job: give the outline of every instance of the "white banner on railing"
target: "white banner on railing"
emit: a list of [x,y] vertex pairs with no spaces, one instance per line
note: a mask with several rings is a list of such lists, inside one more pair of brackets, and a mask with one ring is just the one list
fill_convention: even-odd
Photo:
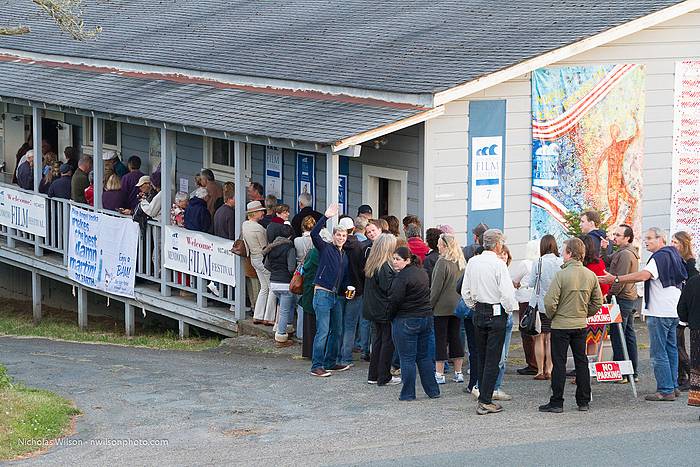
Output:
[[228,285],[235,286],[234,266],[234,255],[231,251],[233,241],[195,231],[188,230],[172,226],[166,226],[165,245],[164,243],[165,259],[164,264],[166,268],[193,275]]
[[134,297],[134,286],[137,261],[139,226],[129,218],[116,217],[94,212],[71,206],[69,235],[68,268],[70,278],[83,285],[121,296]]
[[42,237],[46,237],[46,205],[45,198],[5,187],[0,187],[0,224],[19,230]]

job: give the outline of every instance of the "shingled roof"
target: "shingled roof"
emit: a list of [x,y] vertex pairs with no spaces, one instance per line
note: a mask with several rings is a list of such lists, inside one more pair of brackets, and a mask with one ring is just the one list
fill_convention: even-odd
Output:
[[678,0],[387,0],[375,1],[347,0],[268,0],[246,1],[218,0],[111,0],[107,2],[88,1],[85,18],[88,25],[100,24],[104,29],[97,40],[81,43],[60,35],[53,24],[37,12],[28,0],[8,0],[3,3],[2,19],[7,23],[20,23],[30,25],[34,32],[26,36],[0,37],[0,48],[174,67],[195,70],[416,94],[432,94],[481,77],[682,2]]
[[0,96],[117,116],[130,117],[188,127],[215,130],[241,135],[301,141],[315,144],[330,145],[344,139],[430,110],[416,106],[310,92],[261,89],[167,76],[117,72],[113,70],[63,64],[20,61],[0,54]]

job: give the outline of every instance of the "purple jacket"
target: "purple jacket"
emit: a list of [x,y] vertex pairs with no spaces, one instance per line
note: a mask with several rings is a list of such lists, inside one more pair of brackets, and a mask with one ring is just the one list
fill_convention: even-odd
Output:
[[120,208],[124,208],[126,204],[126,197],[123,191],[119,190],[111,190],[109,191],[104,191],[102,195],[102,200],[103,208],[106,209],[116,211]]
[[121,189],[124,194],[126,202],[126,207],[133,211],[138,204],[138,194],[139,190],[136,186],[139,180],[144,174],[139,170],[128,173],[121,178]]

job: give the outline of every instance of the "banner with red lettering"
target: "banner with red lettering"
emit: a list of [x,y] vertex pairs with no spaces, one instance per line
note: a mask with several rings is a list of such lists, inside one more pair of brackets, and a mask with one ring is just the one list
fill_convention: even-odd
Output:
[[671,233],[683,230],[691,234],[696,252],[700,246],[700,61],[684,61],[676,63],[674,110],[674,125],[672,171]]
[[166,226],[164,264],[166,268],[193,275],[224,284],[235,286],[234,265],[234,256],[231,250],[234,241],[210,235],[173,226]]

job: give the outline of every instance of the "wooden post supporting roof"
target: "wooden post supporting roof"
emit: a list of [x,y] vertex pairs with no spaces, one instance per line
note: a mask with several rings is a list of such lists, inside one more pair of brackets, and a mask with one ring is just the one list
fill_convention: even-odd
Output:
[[[161,129],[161,217],[160,221],[161,231],[161,250],[164,248],[166,241],[166,228],[170,223],[170,204],[173,198],[172,193],[175,180],[176,140],[176,136],[172,130]],[[167,284],[168,274],[164,266],[166,251],[161,251],[161,264],[160,286],[162,296],[171,296],[171,289]]]
[[[235,195],[235,235],[238,239],[241,234],[242,224],[246,217],[246,183],[244,177],[245,143],[237,141],[233,141],[234,157]],[[245,318],[246,279],[243,264],[244,259],[240,256],[234,255],[235,292],[234,293],[235,301],[234,310],[236,319],[241,320]]]
[[[39,194],[39,187],[43,174],[43,149],[42,145],[43,137],[42,110],[37,107],[32,107],[33,142],[34,155],[33,178],[33,189],[35,193]],[[41,241],[39,236],[34,236],[35,256],[43,256],[43,251],[41,247]]]
[[103,149],[104,119],[95,116],[92,121],[93,125],[92,131],[93,137],[93,158],[94,202],[94,208],[97,210],[102,208],[102,199],[104,172],[104,162],[102,157]]

